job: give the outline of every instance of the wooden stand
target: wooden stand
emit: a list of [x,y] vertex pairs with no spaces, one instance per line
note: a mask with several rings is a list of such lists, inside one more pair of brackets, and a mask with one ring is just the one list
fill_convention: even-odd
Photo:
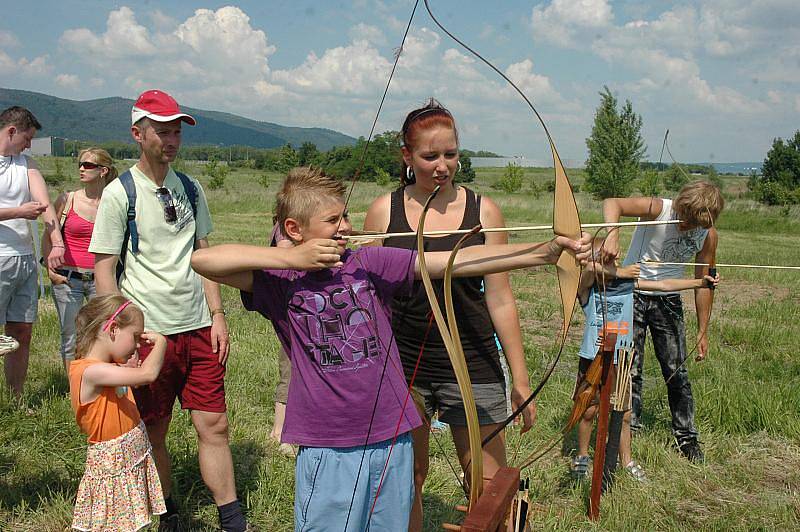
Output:
[[444,524],[443,528],[450,531],[473,532],[499,532],[505,530],[505,522],[508,516],[512,502],[519,488],[520,470],[516,468],[505,467],[498,470],[491,482],[486,487],[475,505],[467,511],[467,515],[461,525]]
[[617,340],[617,333],[607,333],[603,334],[603,342],[600,355],[602,359],[602,373],[600,385],[600,407],[598,417],[592,480],[588,512],[589,519],[595,521],[599,519],[603,476],[610,410],[610,401],[611,393],[614,387],[614,373],[613,368],[615,347]]

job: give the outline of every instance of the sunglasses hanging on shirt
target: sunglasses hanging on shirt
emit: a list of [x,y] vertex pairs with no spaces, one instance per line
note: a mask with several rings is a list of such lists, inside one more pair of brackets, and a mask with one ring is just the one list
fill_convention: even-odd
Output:
[[168,223],[175,223],[177,220],[177,213],[170,191],[165,187],[158,187],[156,190],[156,194],[159,200],[163,205],[165,221]]

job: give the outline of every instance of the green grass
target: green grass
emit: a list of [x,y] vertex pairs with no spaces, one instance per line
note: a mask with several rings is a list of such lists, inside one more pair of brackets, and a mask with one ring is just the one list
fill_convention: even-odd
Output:
[[[649,530],[653,529],[744,530],[797,529],[800,524],[800,368],[796,353],[800,294],[798,273],[721,269],[723,281],[718,289],[711,324],[711,353],[704,363],[689,362],[699,427],[708,462],[691,466],[672,449],[666,391],[651,351],[647,349],[644,397],[644,432],[634,440],[634,453],[652,481],[640,486],[624,477],[603,500],[600,522],[593,524],[585,518],[588,488],[569,483],[567,468],[573,437],[522,473],[530,477],[535,529]],[[40,322],[36,324],[25,400],[35,413],[26,416],[0,393],[0,530],[64,530],[70,522],[72,503],[82,471],[86,445],[73,420],[58,354],[58,329],[51,300],[40,301]],[[252,520],[268,531],[292,529],[293,462],[280,454],[267,438],[272,421],[273,390],[278,378],[275,335],[264,319],[243,310],[234,290],[223,289],[233,343],[226,384],[238,491]],[[779,210],[756,205],[741,196],[741,180],[725,178],[728,205],[720,220],[719,262],[800,265],[800,218],[794,209],[786,217]],[[235,170],[227,177],[225,190],[207,191],[215,224],[212,242],[266,242],[279,174],[269,174],[267,188],[259,183],[259,172]],[[556,281],[551,268],[512,273],[512,285],[518,300],[531,379],[537,383],[554,354],[553,346],[560,323]],[[509,456],[525,456],[559,431],[569,411],[583,317],[576,315],[561,362],[539,398],[539,419],[533,430],[520,439],[515,429],[508,432]],[[187,415],[176,410],[170,442],[179,505],[196,530],[214,529],[217,513],[199,475],[195,437]],[[437,530],[442,522],[459,520],[452,507],[465,501],[447,463],[457,464],[449,436],[432,443],[431,470],[425,493],[426,529]],[[525,192],[510,195],[490,188],[502,170],[480,168],[473,188],[497,201],[510,224],[543,224],[551,221],[551,197],[545,192],[538,200]],[[355,227],[360,227],[370,201],[389,188],[359,182],[350,205]],[[577,197],[584,222],[601,219],[599,203],[581,192]],[[690,294],[685,298],[690,345],[696,334]],[[536,169],[525,174],[544,184],[552,170]],[[515,234],[516,240],[546,238],[547,234]],[[188,172],[200,176],[200,169],[190,162]],[[577,183],[581,172],[571,172]]]

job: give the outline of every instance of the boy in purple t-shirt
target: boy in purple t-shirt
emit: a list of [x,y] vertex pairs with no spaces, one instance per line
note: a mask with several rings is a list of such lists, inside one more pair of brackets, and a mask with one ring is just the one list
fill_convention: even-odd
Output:
[[[365,530],[369,526],[376,530],[406,530],[413,494],[413,451],[409,432],[422,423],[412,401],[406,401],[408,390],[391,328],[390,303],[397,294],[408,291],[420,273],[415,251],[397,248],[367,247],[347,251],[338,236],[352,231],[344,205],[345,185],[314,168],[292,169],[277,196],[276,214],[282,233],[296,244],[290,249],[229,244],[195,251],[191,262],[195,270],[205,277],[241,289],[244,306],[270,319],[293,366],[282,441],[300,446],[296,467],[295,529]],[[454,276],[475,276],[518,268],[555,263],[564,247],[575,250],[580,260],[589,256],[589,234],[578,242],[560,236],[548,243],[476,246],[461,251],[454,268]],[[449,252],[425,254],[431,278],[442,278]],[[380,498],[375,495],[380,484]]]

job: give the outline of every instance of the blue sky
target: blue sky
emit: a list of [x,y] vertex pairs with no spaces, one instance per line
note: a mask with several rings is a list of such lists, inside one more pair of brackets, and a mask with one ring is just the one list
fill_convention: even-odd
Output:
[[[564,160],[581,161],[586,157],[585,143],[604,84],[622,101],[629,99],[643,120],[649,159],[657,160],[664,132],[669,127],[672,152],[679,161],[762,161],[774,137],[789,137],[800,125],[800,2],[793,0],[650,2],[592,0],[502,1],[431,0],[433,10],[447,27],[478,50],[521,86],[544,116]],[[44,0],[7,6],[0,23],[0,85],[82,100],[110,96],[134,97],[143,90],[157,87],[171,92],[183,105],[229,112],[286,125],[328,127],[357,137],[367,134],[414,0],[386,0],[189,2],[185,1],[110,2],[83,0]],[[526,107],[499,78],[441,33],[419,6],[377,130],[399,129],[405,114],[433,95],[454,112],[463,146],[546,161],[549,153],[543,134]]]

